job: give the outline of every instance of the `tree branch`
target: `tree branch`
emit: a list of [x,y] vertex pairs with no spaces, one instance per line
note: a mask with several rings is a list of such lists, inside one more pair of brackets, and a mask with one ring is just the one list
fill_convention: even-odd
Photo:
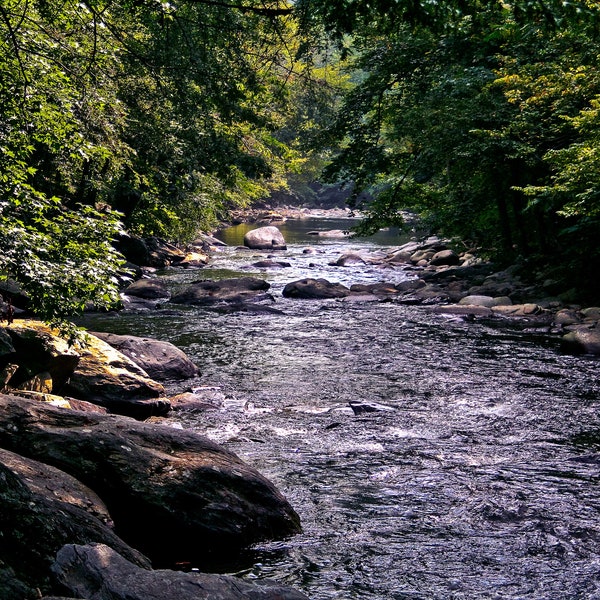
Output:
[[263,16],[271,17],[284,16],[292,14],[294,9],[292,7],[280,8],[257,7],[238,4],[234,4],[218,0],[186,0],[189,2],[195,4],[202,4],[212,6],[218,6],[218,7],[235,9],[245,13],[251,13]]

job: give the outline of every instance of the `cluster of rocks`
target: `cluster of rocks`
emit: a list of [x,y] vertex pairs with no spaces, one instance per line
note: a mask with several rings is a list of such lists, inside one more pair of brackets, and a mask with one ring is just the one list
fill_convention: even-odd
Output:
[[252,543],[289,536],[300,531],[299,517],[273,484],[232,453],[195,432],[138,420],[153,414],[164,414],[180,403],[195,403],[202,394],[168,400],[163,385],[152,378],[142,366],[161,379],[195,376],[197,368],[173,345],[153,340],[108,334],[89,335],[86,346],[74,349],[41,322],[17,320],[0,331],[0,501],[0,600],[51,598],[51,594],[95,600],[122,599],[134,600],[239,599],[300,599],[306,596],[283,586],[257,586],[232,577],[151,569],[184,563],[199,566],[216,557],[234,554]]
[[[411,242],[385,253],[377,252],[366,254],[351,252],[343,254],[330,265],[341,267],[370,264],[379,266],[385,276],[385,269],[400,269],[413,275],[400,283],[382,282],[347,286],[320,278],[306,278],[288,283],[281,292],[284,297],[302,299],[339,299],[345,301],[391,301],[407,304],[430,306],[434,312],[456,315],[469,320],[480,318],[518,318],[534,322],[537,329],[544,328],[548,333],[561,334],[563,346],[567,351],[600,354],[600,308],[585,308],[565,303],[556,297],[547,297],[543,288],[526,283],[520,278],[517,266],[498,271],[494,264],[482,260],[469,252],[458,253],[442,240],[434,236],[424,240]],[[230,309],[281,312],[273,306],[259,306],[262,300],[274,301],[267,283],[260,279],[248,277],[231,280],[196,282],[170,300],[175,303],[205,305],[226,304]],[[285,241],[275,226],[257,228],[245,237],[245,246],[255,249],[285,248]],[[270,258],[251,265],[258,268],[283,268],[290,264]],[[347,235],[340,231],[331,234]]]

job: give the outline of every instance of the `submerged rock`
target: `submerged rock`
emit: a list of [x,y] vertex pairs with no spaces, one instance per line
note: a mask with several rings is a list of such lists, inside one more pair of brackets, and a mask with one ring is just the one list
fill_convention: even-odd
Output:
[[24,456],[33,457],[68,473],[95,491],[105,503],[115,523],[115,531],[128,542],[161,564],[200,559],[211,553],[229,552],[259,541],[284,537],[300,531],[299,517],[278,490],[266,479],[232,453],[196,433],[161,425],[141,423],[124,417],[76,412],[0,394],[0,445]]
[[232,576],[162,570],[155,571],[138,567],[127,560],[105,545],[95,544],[86,546],[68,545],[61,549],[56,558],[53,569],[61,583],[73,593],[88,600],[309,600],[304,594],[284,586],[271,583],[252,583]]

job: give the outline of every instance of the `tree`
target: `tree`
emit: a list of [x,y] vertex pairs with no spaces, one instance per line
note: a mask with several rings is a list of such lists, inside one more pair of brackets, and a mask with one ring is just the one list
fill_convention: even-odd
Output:
[[161,235],[179,241],[191,238],[201,227],[210,227],[233,206],[246,204],[282,182],[287,165],[296,157],[274,134],[281,126],[287,99],[284,84],[295,66],[288,48],[295,31],[289,18],[290,6],[284,2],[248,4],[198,0],[187,0],[177,5],[143,0],[0,0],[0,225],[0,277],[16,279],[30,296],[37,314],[52,321],[62,321],[90,300],[103,307],[117,299],[115,272],[122,264],[110,243],[124,228],[143,235]]
[[[555,239],[573,228],[575,219],[588,224],[597,189],[583,184],[595,181],[592,161],[581,161],[581,153],[597,140],[596,134],[585,133],[587,144],[582,145],[582,137],[591,124],[592,101],[598,96],[597,47],[600,19],[599,2],[520,1],[507,3],[479,1],[403,2],[322,2],[306,0],[301,7],[328,30],[355,55],[354,70],[363,74],[362,80],[346,98],[333,125],[324,130],[321,145],[340,144],[340,151],[326,170],[328,180],[357,183],[357,192],[365,188],[375,193],[377,199],[366,207],[365,229],[401,221],[401,209],[418,210],[441,233],[459,237],[504,260],[537,255],[546,263],[562,259]],[[565,197],[585,185],[585,212],[572,212],[573,200]],[[568,160],[580,160],[571,170],[565,167]],[[579,251],[591,248],[581,240]]]

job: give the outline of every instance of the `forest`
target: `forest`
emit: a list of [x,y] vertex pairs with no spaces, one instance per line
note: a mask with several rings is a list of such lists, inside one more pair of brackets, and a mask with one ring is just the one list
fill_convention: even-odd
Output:
[[[247,207],[277,191],[315,179],[353,188],[351,202],[364,213],[363,232],[401,223],[404,211],[416,212],[432,230],[501,263],[521,262],[532,276],[557,280],[589,302],[600,298],[598,235],[600,231],[600,2],[587,0],[182,0],[0,0],[0,277],[14,279],[29,296],[38,316],[57,323],[81,311],[89,301],[106,308],[119,299],[117,273],[123,262],[112,242],[124,232],[185,243],[201,230],[210,231],[234,209]],[[361,190],[370,192],[368,204],[357,202]]]

